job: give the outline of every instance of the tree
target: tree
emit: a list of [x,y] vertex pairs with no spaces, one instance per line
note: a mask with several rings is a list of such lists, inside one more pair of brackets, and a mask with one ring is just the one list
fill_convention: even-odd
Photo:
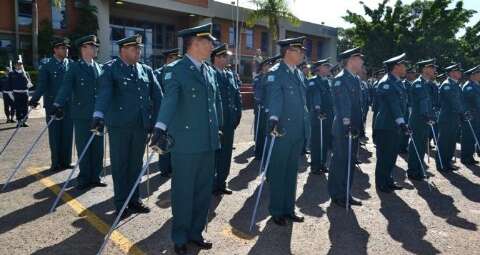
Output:
[[291,12],[289,8],[286,0],[252,0],[251,2],[256,5],[256,10],[250,12],[246,20],[246,25],[249,27],[253,27],[259,21],[265,19],[267,20],[267,24],[271,34],[271,39],[272,37],[270,49],[273,56],[276,48],[276,41],[278,41],[280,36],[280,20],[284,19],[291,23],[292,25],[296,26],[300,26],[300,20]]
[[342,18],[355,26],[345,31],[346,38],[364,49],[368,64],[370,68],[380,68],[384,60],[397,54],[406,52],[409,59],[413,62],[423,59],[434,57],[441,66],[449,64],[453,61],[465,60],[464,54],[468,44],[474,42],[474,28],[466,30],[471,31],[462,48],[461,39],[456,37],[460,29],[464,28],[475,11],[464,9],[462,1],[456,2],[453,8],[448,8],[454,0],[435,0],[431,1],[417,0],[409,5],[405,5],[399,0],[392,7],[388,5],[389,0],[383,0],[374,10],[362,3],[365,15],[356,14],[347,10],[347,15]]

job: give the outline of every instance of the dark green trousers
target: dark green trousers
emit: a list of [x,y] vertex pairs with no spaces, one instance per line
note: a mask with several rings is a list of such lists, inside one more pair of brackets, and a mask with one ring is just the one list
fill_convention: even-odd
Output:
[[159,155],[158,165],[159,163],[159,168],[161,172],[167,174],[167,173],[170,174],[172,173],[171,160],[171,154],[169,153],[165,153],[167,154]]
[[[100,174],[103,168],[104,146],[104,136],[95,136],[87,150],[84,156],[80,162],[80,172],[77,180],[78,184],[86,185],[87,184],[98,182],[100,181]],[[77,150],[77,157],[80,159],[81,154],[85,148],[86,145],[92,134],[90,130],[91,120],[76,119],[74,120],[75,136],[75,142]]]
[[[321,140],[321,131],[320,120],[317,118],[311,118],[311,137],[310,141],[311,161],[311,167],[312,171],[318,170],[320,168],[325,166],[327,159],[327,153],[331,148],[332,137],[331,133],[332,123],[331,119],[324,119],[322,122],[323,135]],[[323,150],[322,147],[322,142],[323,144]]]
[[[267,174],[270,191],[270,198],[269,211],[271,215],[275,217],[280,216],[289,215],[294,213],[296,196],[297,176],[299,161],[304,145],[304,139],[292,139],[287,136],[284,137],[276,138],[275,143],[273,147],[269,165],[267,169]],[[268,140],[266,157],[268,153],[268,147],[271,142],[270,137]]]
[[230,170],[232,155],[234,136],[234,128],[223,128],[223,134],[221,137],[221,148],[216,151],[215,162],[215,174],[214,185],[213,189],[215,190],[222,189],[226,188],[226,180],[229,174]]
[[[346,198],[346,191],[348,163],[348,137],[341,132],[337,131],[333,137],[333,147],[332,168],[329,172],[328,181],[328,188],[329,194],[332,199],[345,200]],[[352,139],[352,154],[351,158],[352,160],[351,165],[350,184],[349,188],[351,197],[351,188],[353,181],[355,165],[354,162],[358,149],[358,138],[354,138],[356,139]]]
[[[468,122],[462,122],[462,128],[461,133],[462,131],[461,140],[461,161],[469,161],[474,159],[475,147],[475,139],[473,135],[469,125]],[[479,126],[476,120],[471,120],[472,127],[478,139],[478,134]]]
[[171,238],[175,244],[180,245],[187,243],[190,240],[202,240],[202,232],[205,226],[209,209],[211,202],[215,162],[215,151],[209,151],[198,153],[185,153],[171,152],[172,171],[171,194],[173,220]]
[[[50,125],[48,129],[50,150],[51,152],[51,168],[62,168],[70,166],[72,157],[73,130],[73,121],[68,116],[60,120],[54,120]],[[46,122],[50,121],[50,117],[47,113]]]
[[415,145],[417,149],[420,160],[419,160],[412,142],[411,139],[409,143],[408,154],[408,167],[407,174],[414,176],[422,176],[426,175],[423,173],[421,163],[424,164],[423,160],[426,153],[427,148],[426,147],[429,140],[430,132],[430,127],[425,122],[420,120],[415,120],[417,121],[412,121],[411,126],[413,134],[412,135],[415,141]]
[[[457,136],[457,132],[460,127],[460,120],[458,116],[452,116],[449,120],[438,123],[438,147],[441,154],[441,158],[444,168],[451,168],[451,164],[454,154],[458,137]],[[437,169],[441,169],[440,160],[438,156],[436,156],[436,163]]]
[[[147,140],[147,132],[141,124],[133,127],[108,127],[109,134],[111,165],[112,176],[114,185],[114,204],[117,209],[121,208],[140,173],[143,163],[143,158],[145,147]],[[131,201],[139,201],[139,187],[137,187]]]
[[[255,146],[255,158],[257,159],[261,159],[262,154],[264,145],[265,144],[266,128],[266,115],[263,108],[259,113],[257,109],[257,111],[255,111],[255,121],[254,132],[257,132],[257,125],[258,127],[258,131]],[[259,117],[258,114],[260,114],[261,115]]]
[[403,137],[403,135],[399,134],[398,130],[376,130],[376,137],[377,141],[376,146],[376,151],[377,159],[375,171],[376,186],[388,186],[394,183],[392,175],[393,168],[395,167],[396,160],[400,149],[400,145]]

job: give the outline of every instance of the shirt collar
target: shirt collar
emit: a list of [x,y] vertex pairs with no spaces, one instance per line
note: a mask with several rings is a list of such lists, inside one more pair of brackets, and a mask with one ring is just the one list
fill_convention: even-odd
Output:
[[421,78],[426,81],[429,82],[430,80],[431,79],[427,79],[424,75],[421,75]]
[[458,80],[452,79],[454,78],[449,77],[450,80],[457,84],[458,84]]
[[194,65],[197,69],[198,70],[200,70],[201,66],[204,63],[202,62],[201,62],[195,59],[188,54],[185,54],[186,58],[187,56],[188,58]]

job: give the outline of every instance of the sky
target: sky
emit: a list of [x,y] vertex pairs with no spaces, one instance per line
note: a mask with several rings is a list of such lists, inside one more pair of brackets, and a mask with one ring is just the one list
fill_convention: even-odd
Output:
[[[359,3],[359,0],[287,0],[294,14],[302,20],[319,24],[323,23],[328,26],[348,28],[352,25],[346,22],[341,18],[346,14],[347,9],[356,13],[363,14],[363,9]],[[465,8],[480,11],[480,0],[463,0]],[[382,0],[362,0],[365,4],[372,8],[376,8]],[[240,6],[254,8],[250,0],[239,0]],[[476,13],[472,18],[469,25],[473,25],[480,20],[480,13]],[[219,2],[230,3],[236,0],[214,0]],[[410,3],[415,0],[403,0],[404,3]],[[390,5],[394,4],[396,0],[390,0]]]

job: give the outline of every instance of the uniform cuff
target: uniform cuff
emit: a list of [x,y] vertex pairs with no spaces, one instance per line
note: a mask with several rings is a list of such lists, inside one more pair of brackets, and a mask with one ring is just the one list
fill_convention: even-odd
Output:
[[104,114],[103,113],[99,111],[95,111],[93,115],[93,117],[103,118],[102,119],[104,118]]
[[321,108],[319,105],[315,105],[315,109],[318,110],[322,109]]
[[343,125],[350,125],[350,119],[348,118],[343,118],[342,122],[343,120]]
[[270,116],[269,120],[270,118],[270,120],[274,120],[278,121],[280,119],[276,116]]
[[155,128],[158,128],[164,131],[166,131],[167,127],[163,122],[158,122],[155,124]]
[[405,121],[403,117],[401,117],[396,119],[395,120],[396,124],[399,125],[405,123]]

